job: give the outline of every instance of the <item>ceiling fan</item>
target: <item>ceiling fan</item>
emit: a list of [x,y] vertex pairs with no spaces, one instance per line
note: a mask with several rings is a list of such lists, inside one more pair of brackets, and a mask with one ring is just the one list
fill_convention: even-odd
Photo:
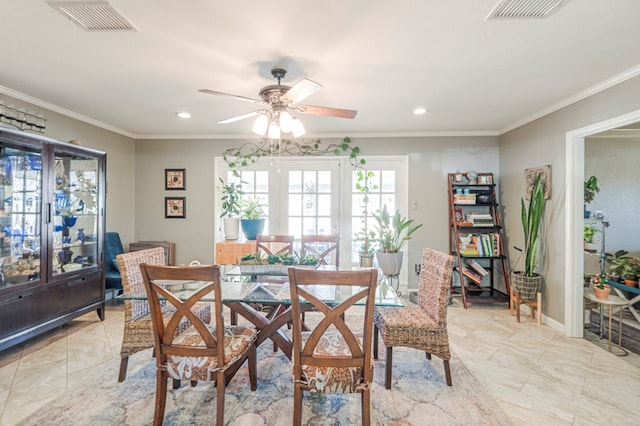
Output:
[[322,86],[314,81],[304,78],[292,86],[280,84],[287,71],[282,68],[272,68],[271,73],[276,80],[278,84],[263,87],[259,93],[260,99],[256,99],[207,89],[198,89],[203,93],[234,98],[239,100],[265,106],[262,109],[232,117],[218,122],[220,124],[226,124],[257,116],[252,129],[254,133],[271,138],[279,138],[282,133],[292,133],[295,138],[305,134],[305,129],[300,120],[296,117],[297,113],[352,119],[358,114],[355,110],[298,104],[304,99],[319,90]]

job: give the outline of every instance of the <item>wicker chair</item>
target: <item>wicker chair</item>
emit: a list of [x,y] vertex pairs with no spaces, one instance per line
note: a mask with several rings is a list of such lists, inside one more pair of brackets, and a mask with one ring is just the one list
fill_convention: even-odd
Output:
[[447,306],[452,274],[453,256],[426,247],[423,252],[418,300],[418,306],[407,306],[400,308],[376,308],[374,316],[374,359],[378,358],[377,336],[379,331],[387,349],[386,356],[386,361],[385,387],[391,390],[392,352],[393,347],[400,346],[418,349],[426,352],[427,359],[431,359],[432,354],[443,359],[447,385],[452,386],[451,375],[449,361],[451,357],[450,353],[447,326]]
[[[378,271],[373,269],[350,271],[325,271],[291,267],[289,271],[293,330],[292,334],[293,348],[292,352],[294,391],[294,402],[293,425],[301,425],[303,391],[323,393],[360,393],[362,422],[365,426],[370,424],[370,390],[373,379],[373,363],[371,357],[373,314]],[[315,296],[314,286],[333,285],[344,287],[353,287],[348,289],[348,298],[336,306],[329,306]],[[355,303],[366,299],[365,312],[360,325],[351,329],[345,322],[345,314]],[[320,312],[321,317],[317,325],[308,332],[302,319],[302,311],[309,307],[307,303]],[[303,305],[300,301],[301,297],[307,302]]]
[[[156,359],[156,397],[153,425],[160,426],[163,422],[167,393],[167,379],[180,380],[189,380],[194,385],[201,381],[216,381],[216,425],[222,426],[224,422],[225,387],[247,359],[251,391],[257,387],[256,372],[256,342],[257,330],[253,327],[225,325],[222,309],[222,298],[218,265],[177,267],[142,264],[141,269],[151,311]],[[204,285],[183,301],[174,296],[171,292],[156,282],[162,280],[183,280],[204,282]],[[192,305],[212,291],[214,296],[214,323],[210,325],[203,322],[192,310]],[[171,317],[167,319],[160,304],[161,298],[166,300],[174,309]],[[194,325],[182,333],[178,333],[178,326],[184,320]]]
[[[123,339],[121,349],[121,360],[118,381],[125,381],[129,356],[140,351],[153,347],[154,343],[149,305],[146,300],[124,300],[125,314]],[[144,294],[144,284],[140,269],[142,263],[160,265],[165,265],[165,256],[163,247],[149,249],[125,253],[117,255],[116,260],[119,266],[122,279],[123,288],[126,293],[136,292]],[[194,306],[194,311],[204,322],[209,323],[211,319],[211,311],[209,303],[200,303]],[[192,324],[186,319],[181,322],[178,331],[184,331]],[[174,309],[170,307],[164,307],[165,316],[170,316]]]

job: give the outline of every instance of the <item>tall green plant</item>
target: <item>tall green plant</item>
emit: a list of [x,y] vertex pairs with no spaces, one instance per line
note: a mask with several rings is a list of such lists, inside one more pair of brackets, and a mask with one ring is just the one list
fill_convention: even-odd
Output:
[[542,179],[542,174],[538,174],[535,179],[532,190],[528,208],[525,205],[524,199],[521,199],[521,214],[525,240],[524,254],[525,258],[525,276],[531,277],[535,275],[535,270],[538,264],[539,252],[540,225],[544,211],[545,203],[545,183]]
[[241,182],[233,183],[225,183],[223,179],[219,177],[220,184],[217,188],[222,194],[221,200],[222,202],[222,213],[219,217],[223,217],[227,216],[232,217],[239,214],[241,205],[240,206],[241,196],[245,194],[242,190],[242,186]]
[[423,224],[413,224],[415,219],[409,219],[401,216],[398,209],[392,217],[388,211],[386,203],[379,215],[372,214],[377,223],[376,230],[377,236],[376,241],[378,242],[380,251],[386,253],[395,253],[399,252],[405,242],[409,240],[412,234],[420,228]]

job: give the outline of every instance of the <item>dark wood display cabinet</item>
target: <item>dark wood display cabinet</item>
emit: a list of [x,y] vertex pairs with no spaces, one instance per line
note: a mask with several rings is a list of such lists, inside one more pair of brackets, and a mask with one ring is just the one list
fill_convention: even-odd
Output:
[[86,312],[96,310],[100,320],[104,319],[105,298],[104,269],[105,189],[106,153],[28,133],[0,127],[0,351],[8,348],[61,325]]

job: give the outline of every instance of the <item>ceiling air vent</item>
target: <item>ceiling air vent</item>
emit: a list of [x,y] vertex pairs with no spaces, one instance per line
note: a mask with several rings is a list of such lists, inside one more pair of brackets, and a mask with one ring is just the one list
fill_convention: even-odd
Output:
[[50,1],[48,4],[86,31],[137,31],[136,28],[106,1]]
[[567,0],[501,0],[485,19],[542,19],[547,17],[556,12]]

